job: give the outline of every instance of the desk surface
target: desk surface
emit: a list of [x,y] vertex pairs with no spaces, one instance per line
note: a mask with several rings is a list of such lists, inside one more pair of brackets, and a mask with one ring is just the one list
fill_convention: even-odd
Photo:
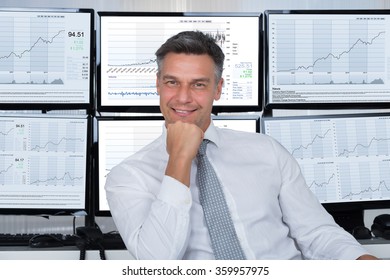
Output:
[[[21,246],[5,246],[0,248],[0,260],[76,260],[80,259],[80,251],[75,247],[45,248],[33,248]],[[372,254],[383,259],[390,259],[390,240],[379,240],[374,239],[370,240],[360,240],[363,246]],[[105,255],[107,260],[129,260],[133,259],[127,250],[105,250]],[[85,259],[90,260],[99,260],[100,258],[99,250],[87,250],[86,252]]]
[[[50,248],[33,248],[21,246],[5,246],[0,248],[0,260],[80,260],[80,252],[77,247],[68,246],[70,247]],[[105,255],[107,260],[128,260],[133,259],[127,250],[105,250]],[[85,260],[100,260],[100,254],[98,250],[87,250],[85,254]]]

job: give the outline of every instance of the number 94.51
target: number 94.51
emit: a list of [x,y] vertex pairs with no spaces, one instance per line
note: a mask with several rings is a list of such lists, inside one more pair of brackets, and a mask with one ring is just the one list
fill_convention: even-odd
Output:
[[80,32],[79,30],[79,32],[75,31],[69,31],[68,33],[68,37],[84,37],[84,32]]

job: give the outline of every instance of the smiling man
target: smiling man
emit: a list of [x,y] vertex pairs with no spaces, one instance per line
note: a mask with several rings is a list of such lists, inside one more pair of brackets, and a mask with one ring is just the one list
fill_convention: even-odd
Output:
[[157,75],[157,88],[160,98],[160,108],[165,120],[168,131],[167,136],[167,150],[170,156],[165,174],[177,179],[189,187],[190,181],[190,177],[191,163],[197,152],[204,133],[210,125],[211,119],[211,111],[214,100],[219,100],[221,93],[223,80],[218,74],[214,74],[214,62],[210,56],[206,54],[196,55],[198,54],[169,53],[164,56],[164,62],[159,62],[160,70]]
[[[137,259],[216,259],[217,255],[205,213],[200,197],[200,188],[197,177],[199,159],[197,154],[203,140],[208,139],[206,154],[221,186],[228,210],[219,212],[220,216],[227,213],[233,228],[231,234],[237,241],[242,256],[246,259],[345,259],[372,258],[352,236],[339,227],[321,205],[308,187],[294,158],[278,143],[269,136],[216,128],[211,120],[213,102],[220,98],[223,84],[222,74],[224,58],[222,50],[211,38],[200,32],[181,32],[170,38],[156,52],[158,68],[156,85],[160,98],[160,108],[165,120],[164,130],[160,137],[112,169],[106,181],[107,198],[114,221],[130,253]],[[228,242],[223,246],[231,247]]]

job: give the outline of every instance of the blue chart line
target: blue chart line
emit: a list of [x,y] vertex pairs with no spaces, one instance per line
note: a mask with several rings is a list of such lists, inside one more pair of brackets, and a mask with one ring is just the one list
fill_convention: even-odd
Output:
[[364,41],[360,38],[356,40],[356,41],[349,49],[344,51],[337,55],[330,53],[327,55],[323,57],[321,57],[315,60],[312,65],[306,66],[298,66],[297,68],[293,69],[277,70],[277,72],[289,72],[303,70],[301,69],[308,70],[314,68],[317,63],[323,60],[328,60],[326,59],[333,58],[339,60],[345,55],[350,53],[358,44],[368,45],[372,45],[375,39],[379,37],[383,34],[385,34],[385,31],[381,31],[369,41]]
[[10,164],[6,169],[0,170],[0,175],[1,175],[8,172],[13,166],[13,164]]
[[6,132],[4,132],[0,131],[0,135],[2,136],[6,136],[10,134],[14,129],[15,128],[12,128]]
[[113,97],[117,96],[122,97],[139,97],[143,96],[148,97],[157,97],[158,95],[158,93],[156,92],[126,92],[120,91],[122,92],[108,92],[108,95]]
[[[52,32],[46,36],[38,34],[35,36],[27,31],[23,32],[17,30],[15,26],[14,40],[19,43],[15,46],[11,43],[4,43],[1,48],[0,62],[2,73],[0,80],[0,84],[26,84],[47,85],[51,84],[56,85],[63,85],[65,78],[64,72],[66,55],[65,55],[65,29],[55,31],[53,36]],[[20,46],[20,42],[27,42],[29,46]],[[50,26],[46,25],[41,29],[48,30]],[[34,41],[30,43],[30,38],[34,38]],[[9,47],[11,50],[7,51]]]
[[373,193],[378,192],[382,190],[384,190],[388,192],[390,191],[390,189],[387,185],[385,181],[386,180],[382,180],[376,188],[369,187],[360,191],[356,192],[351,192],[341,198],[343,199],[347,199],[352,197],[357,196],[361,197],[363,194],[368,193]]
[[146,60],[143,62],[128,63],[116,64],[108,64],[109,67],[136,67],[148,65],[152,65],[152,63],[155,68],[156,64],[156,59],[148,59],[150,60]]
[[376,142],[389,141],[390,139],[390,138],[379,138],[373,137],[367,145],[361,144],[356,144],[355,147],[350,150],[346,149],[342,149],[344,150],[338,154],[339,157],[346,156],[346,157],[350,155],[351,154],[355,153],[358,148],[360,147],[365,149],[369,149],[375,141]]
[[310,189],[315,188],[325,188],[330,184],[332,180],[335,176],[334,172],[327,181],[321,183],[317,183],[314,179],[309,186]]
[[32,185],[36,185],[44,183],[47,183],[55,181],[65,181],[67,180],[74,181],[83,179],[83,176],[76,177],[72,177],[70,173],[71,172],[66,172],[62,177],[58,177],[56,176],[43,180],[34,180],[36,181],[29,183]]
[[65,32],[65,30],[59,30],[50,40],[46,40],[40,36],[36,41],[30,48],[23,51],[19,54],[17,54],[14,52],[13,51],[9,54],[5,56],[0,57],[0,59],[6,59],[12,57],[10,56],[14,56],[18,58],[22,58],[26,53],[30,53],[36,46],[39,42],[42,42],[46,44],[52,44],[55,38],[59,36],[60,34]]
[[5,132],[1,131],[0,132],[0,150],[3,151],[9,151],[15,149],[16,147],[15,134],[18,132],[14,132],[15,128],[12,128]]
[[83,139],[79,138],[68,138],[64,137],[59,140],[61,141],[56,142],[50,141],[46,143],[47,144],[40,146],[41,145],[36,145],[30,149],[33,151],[36,151],[45,150],[46,148],[49,149],[48,147],[49,145],[58,146],[63,142],[66,141],[66,142],[71,141],[75,141],[82,143],[84,143]]
[[306,145],[301,145],[297,148],[294,148],[291,153],[294,157],[294,153],[297,151],[302,150],[300,149],[307,150],[315,143],[317,139],[324,139],[331,129],[328,129],[323,135],[318,135],[317,133],[314,137],[311,142],[310,142]]

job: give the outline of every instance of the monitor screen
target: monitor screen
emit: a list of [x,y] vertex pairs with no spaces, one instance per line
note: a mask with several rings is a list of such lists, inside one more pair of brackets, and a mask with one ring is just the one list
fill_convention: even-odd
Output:
[[214,125],[220,128],[223,128],[235,130],[247,132],[258,133],[260,133],[260,116],[256,115],[247,114],[245,115],[226,115],[214,116],[212,117]]
[[262,117],[262,132],[278,140],[293,156],[298,161],[309,188],[326,208],[333,213],[337,212],[368,209],[377,208],[388,208],[390,200],[390,114],[363,114],[357,115],[308,116],[302,117]]
[[87,201],[89,178],[89,158],[90,142],[88,135],[90,119],[85,116],[44,116],[40,115],[20,116],[0,116],[0,214],[69,214],[79,211],[88,211],[88,205]]
[[156,89],[156,77],[157,67],[155,55],[156,50],[170,37],[182,31],[191,30],[200,30],[210,35],[214,38],[225,53],[224,82],[221,99],[215,103],[214,112],[225,111],[261,111],[262,101],[262,64],[261,14],[243,13],[228,14],[218,13],[162,13],[140,12],[98,12],[100,26],[98,36],[98,46],[100,50],[100,56],[97,63],[98,69],[98,111],[134,111],[159,112],[159,101]]
[[270,10],[265,12],[265,96],[265,108],[274,108],[379,108],[390,107],[390,70],[389,66],[390,52],[390,10],[294,10],[274,11]]
[[[98,181],[95,185],[97,186],[95,195],[95,205],[96,215],[110,215],[109,209],[104,188],[107,174],[110,172],[111,168],[118,164],[123,160],[151,142],[160,136],[163,130],[163,126],[164,122],[162,117],[98,117],[95,125],[97,129],[97,172],[96,177]],[[213,121],[216,127],[232,129],[256,133],[260,131],[260,116],[252,115],[247,116],[227,117],[217,116]]]
[[0,109],[86,109],[91,108],[93,89],[94,55],[95,51],[94,42],[94,11],[89,9],[41,9],[10,9],[0,8],[0,36],[1,40],[0,55]]

